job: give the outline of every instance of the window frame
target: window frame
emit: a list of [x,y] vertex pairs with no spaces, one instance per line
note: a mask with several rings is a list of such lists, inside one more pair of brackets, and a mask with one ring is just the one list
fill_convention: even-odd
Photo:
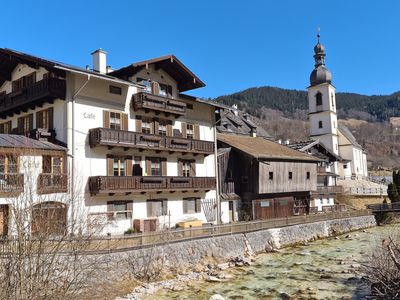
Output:
[[[19,157],[20,159],[19,155],[11,154],[0,154],[0,171],[3,167],[4,168],[4,172],[1,172],[0,174],[19,174],[20,162]],[[10,165],[15,165],[16,167],[16,171],[14,172],[10,172]],[[13,164],[10,163],[10,157],[15,158],[15,163]]]
[[288,180],[293,180],[293,173],[294,172],[290,171],[288,173]]
[[[112,129],[116,130],[120,130],[122,129],[123,117],[121,112],[110,111],[109,114],[109,128]],[[119,120],[119,124],[118,122],[117,120]]]
[[109,93],[117,95],[122,95],[122,88],[117,86],[111,85],[109,85]]
[[[126,176],[127,171],[126,164],[126,157],[120,156],[114,156],[113,159],[113,176]],[[117,163],[117,168],[116,166]]]

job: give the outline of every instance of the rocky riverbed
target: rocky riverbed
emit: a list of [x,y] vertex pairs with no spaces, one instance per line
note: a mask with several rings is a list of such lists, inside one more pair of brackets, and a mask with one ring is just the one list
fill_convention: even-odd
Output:
[[153,284],[141,287],[125,299],[186,299],[208,299],[214,295],[214,299],[361,299],[368,294],[369,290],[362,277],[363,276],[360,266],[368,257],[374,247],[388,231],[397,229],[391,226],[373,228],[326,239],[316,241],[270,253],[260,254],[256,258],[242,260],[217,266],[208,266],[203,272],[191,273],[163,283]]

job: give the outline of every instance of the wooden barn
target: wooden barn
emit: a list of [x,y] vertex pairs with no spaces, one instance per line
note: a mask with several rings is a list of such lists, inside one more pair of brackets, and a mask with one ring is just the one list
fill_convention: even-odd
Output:
[[305,214],[309,212],[311,192],[316,190],[317,178],[317,165],[320,159],[314,156],[295,150],[262,137],[219,133],[217,137],[218,141],[218,157],[220,190],[221,198],[238,196],[240,199],[239,220],[254,219],[252,220],[282,217]]

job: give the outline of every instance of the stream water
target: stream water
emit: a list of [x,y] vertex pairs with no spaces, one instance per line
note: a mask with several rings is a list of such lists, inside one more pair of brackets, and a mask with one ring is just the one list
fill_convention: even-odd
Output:
[[399,225],[371,228],[364,231],[353,232],[338,237],[315,241],[305,245],[284,249],[276,253],[258,255],[254,264],[250,266],[231,269],[223,272],[231,274],[235,277],[228,281],[214,283],[204,282],[193,282],[182,291],[177,292],[162,290],[145,299],[208,299],[214,294],[219,294],[226,299],[290,299],[312,299],[362,299],[368,292],[368,287],[362,279],[362,273],[358,270],[360,263],[366,260],[380,240],[391,231],[397,230]]

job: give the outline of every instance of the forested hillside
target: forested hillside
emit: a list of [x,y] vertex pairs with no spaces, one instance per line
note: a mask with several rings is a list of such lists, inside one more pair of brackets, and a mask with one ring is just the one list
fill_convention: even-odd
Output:
[[[307,110],[308,106],[307,91],[289,90],[273,87],[259,87],[257,88],[252,88],[230,95],[218,97],[216,100],[227,105],[238,104],[239,108],[246,111],[254,116],[261,117],[260,107],[268,108],[281,111],[287,116],[290,116],[298,110]],[[369,96],[351,93],[336,93],[336,99],[339,118],[351,118],[360,119],[368,121],[386,121],[391,117],[400,116],[400,92],[389,95],[379,95]]]

